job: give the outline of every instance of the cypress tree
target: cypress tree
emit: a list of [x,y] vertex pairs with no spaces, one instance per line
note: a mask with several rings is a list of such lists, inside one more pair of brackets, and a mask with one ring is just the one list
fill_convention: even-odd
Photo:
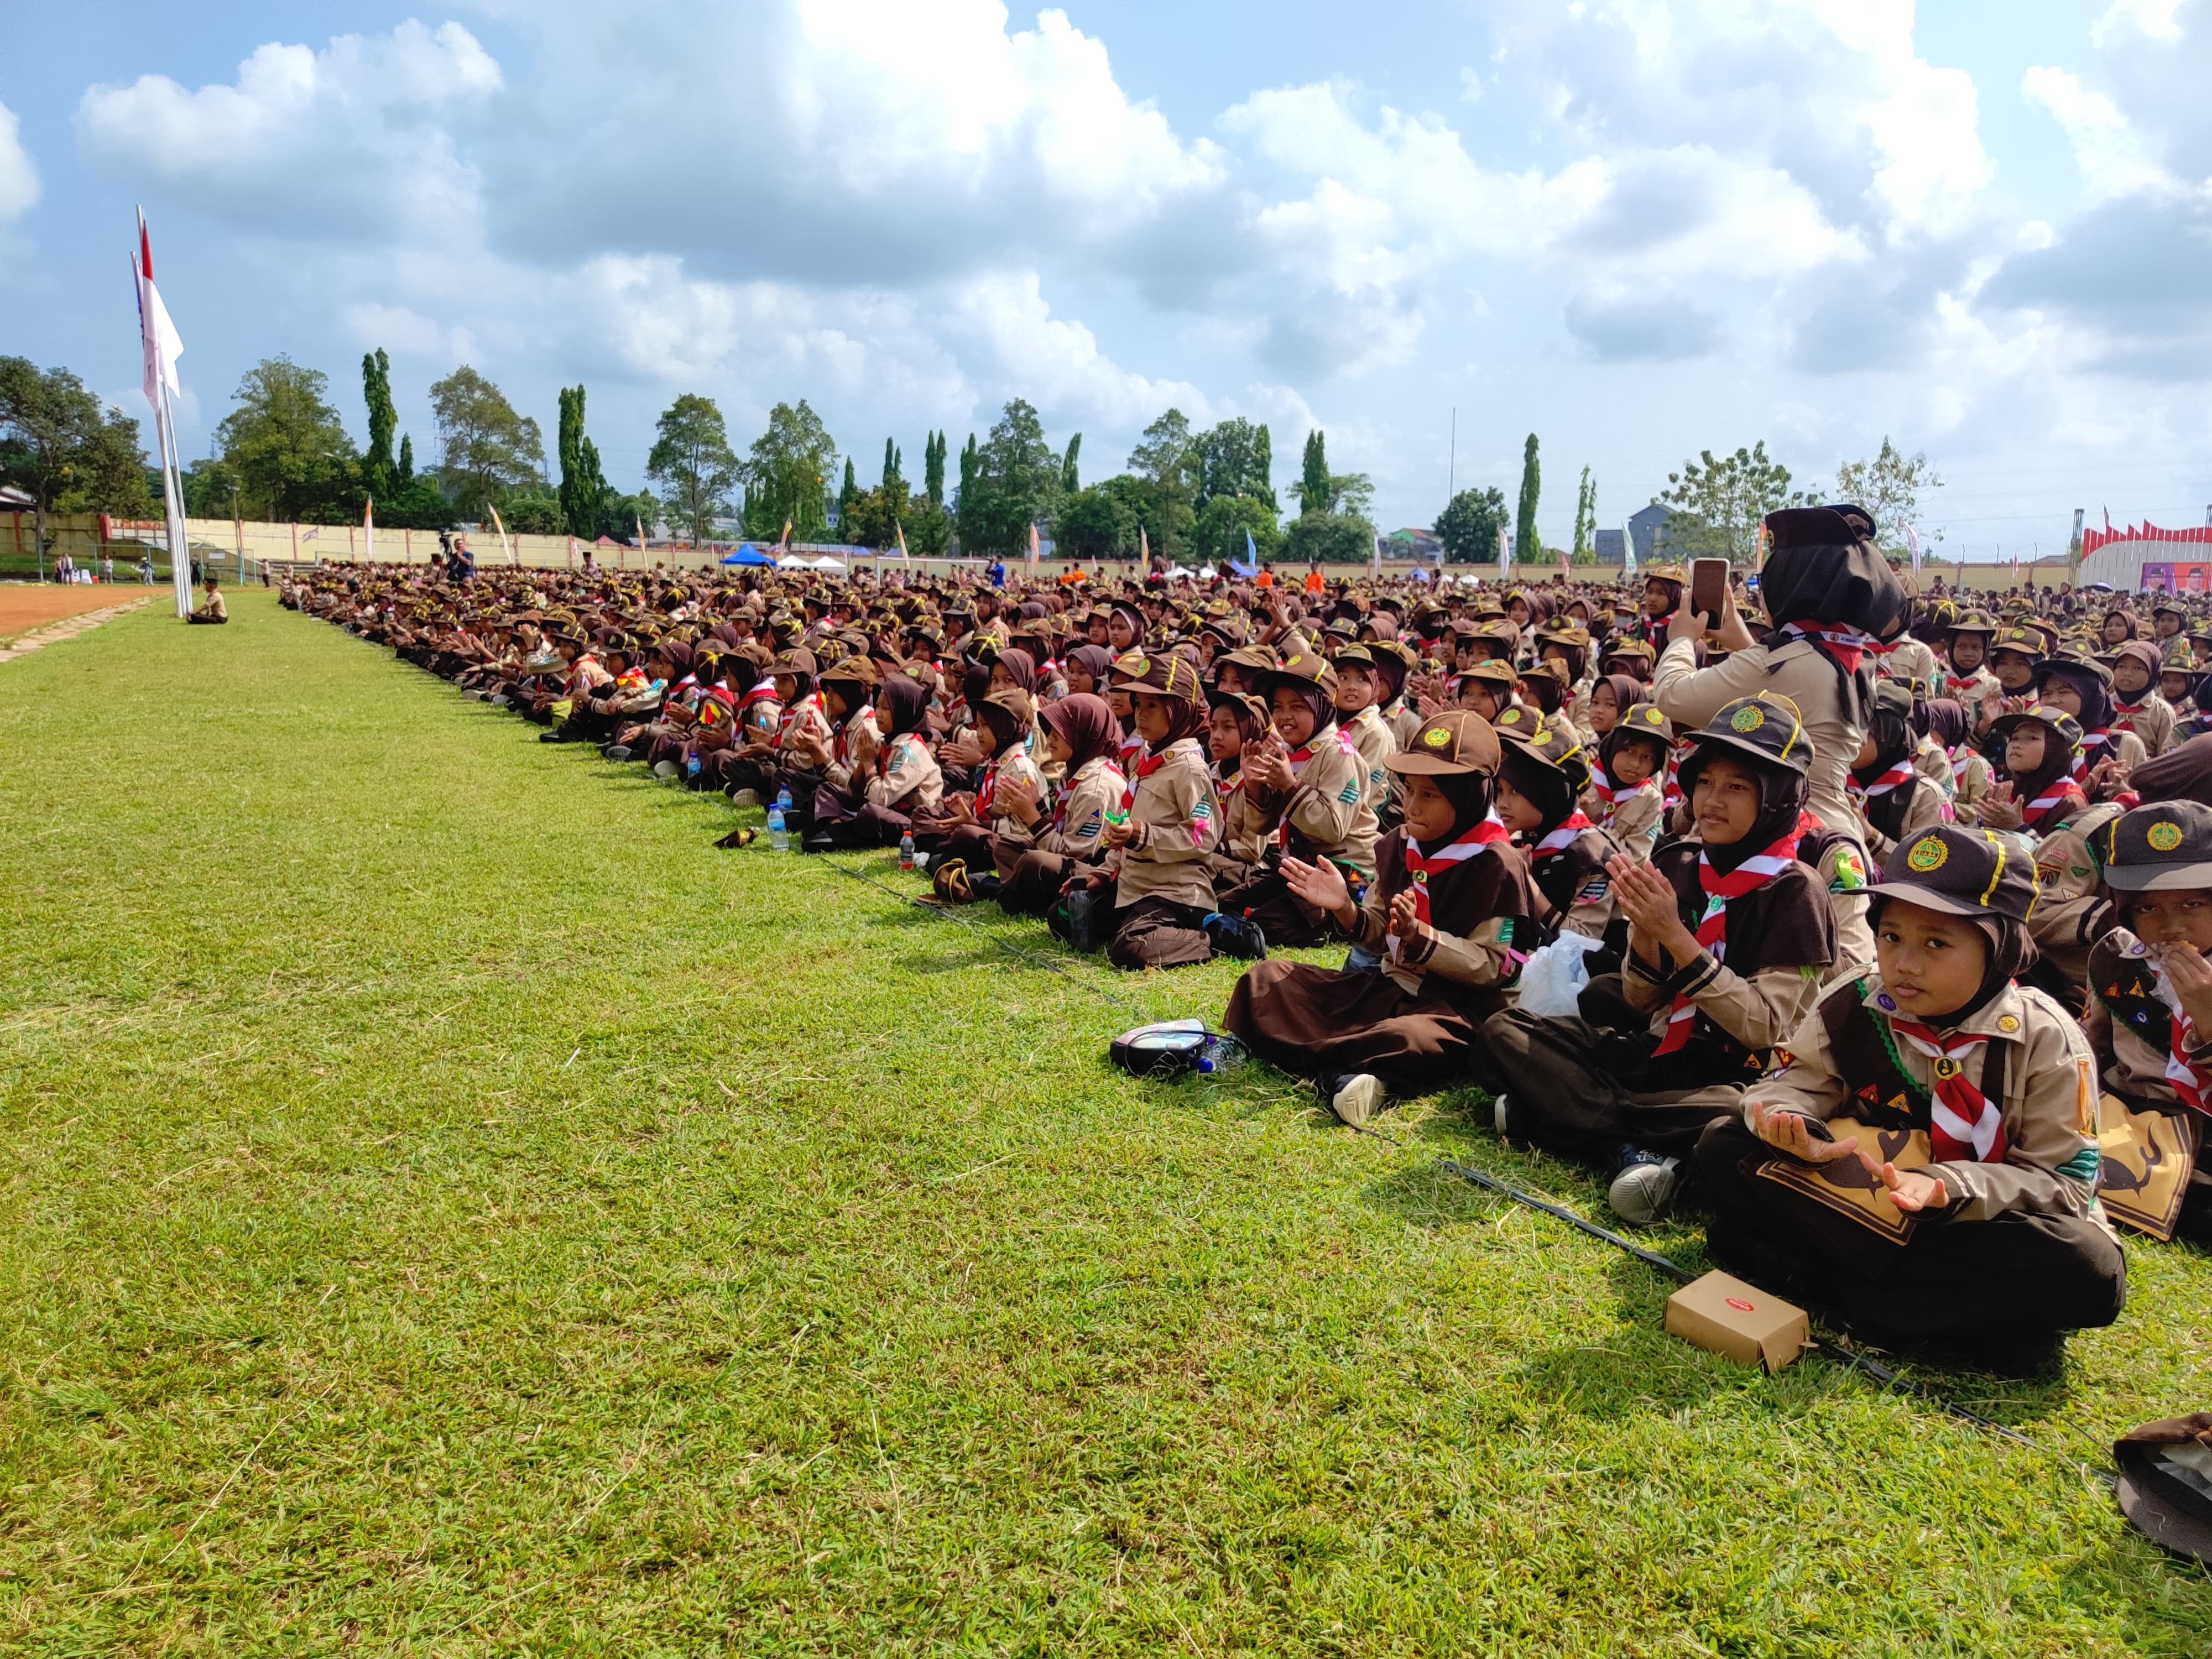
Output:
[[1064,495],[1074,495],[1079,489],[1078,461],[1082,436],[1079,431],[1072,436],[1064,457],[1061,471],[1061,489]]
[[396,411],[390,391],[388,356],[382,348],[364,355],[362,370],[369,442],[361,465],[362,477],[371,496],[389,494],[394,474],[392,440],[396,426]]
[[841,534],[849,524],[851,509],[860,493],[854,462],[849,456],[846,459],[842,482],[838,498]]
[[1326,457],[1324,433],[1317,428],[1307,435],[1302,461],[1301,493],[1302,514],[1328,513],[1333,504],[1334,491]]
[[1536,515],[1540,490],[1540,471],[1538,437],[1533,433],[1527,437],[1524,450],[1524,464],[1514,538],[1514,559],[1516,563],[1528,562],[1540,557],[1541,548],[1536,528]]
[[403,434],[399,449],[397,476],[397,482],[404,486],[412,482],[415,471],[411,434]]

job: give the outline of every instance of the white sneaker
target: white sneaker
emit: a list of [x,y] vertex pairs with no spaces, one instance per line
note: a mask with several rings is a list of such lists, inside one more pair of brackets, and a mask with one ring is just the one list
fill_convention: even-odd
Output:
[[758,807],[762,803],[758,793],[750,788],[738,790],[732,798],[733,805],[739,808]]
[[653,768],[653,775],[657,778],[664,780],[674,777],[679,769],[677,764],[672,761],[665,759],[655,763]]
[[1496,1133],[1502,1140],[1508,1138],[1509,1108],[1507,1095],[1501,1093],[1495,1097],[1493,1111],[1493,1121]]
[[1653,1161],[1634,1163],[1620,1173],[1608,1188],[1607,1203],[1616,1216],[1625,1224],[1638,1227],[1650,1226],[1663,1218],[1670,1209],[1678,1188],[1680,1159],[1669,1158]]
[[1331,1109],[1341,1121],[1356,1127],[1364,1125],[1383,1106],[1387,1093],[1380,1079],[1371,1074],[1359,1073],[1342,1079],[1330,1101]]

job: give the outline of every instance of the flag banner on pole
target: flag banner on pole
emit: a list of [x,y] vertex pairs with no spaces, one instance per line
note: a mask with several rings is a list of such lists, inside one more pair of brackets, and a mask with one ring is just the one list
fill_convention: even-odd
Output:
[[1039,564],[1041,556],[1040,538],[1036,524],[1032,520],[1029,526],[1027,561],[1032,569]]
[[519,561],[496,508],[494,505],[490,509],[495,530],[501,539],[503,552],[507,554],[511,564],[519,564]]
[[373,510],[373,496],[365,501],[363,526],[366,548],[366,561],[374,563],[375,557],[374,526]]
[[1921,570],[1923,560],[1922,544],[1916,526],[1908,524],[1904,526],[1903,532],[1910,550],[1911,568],[1916,574]]
[[1140,524],[1139,532],[1139,562],[1149,566],[1149,551],[1148,538],[1145,528]]
[[177,616],[185,617],[191,611],[191,579],[181,484],[176,465],[176,447],[168,399],[181,390],[175,363],[184,349],[155,283],[149,231],[142,209],[137,214],[138,245],[133,254],[134,285],[140,321],[143,390],[153,410],[161,465],[167,544],[172,564],[173,587]]
[[908,560],[910,556],[903,534],[902,525],[895,520],[895,528],[901,559]]

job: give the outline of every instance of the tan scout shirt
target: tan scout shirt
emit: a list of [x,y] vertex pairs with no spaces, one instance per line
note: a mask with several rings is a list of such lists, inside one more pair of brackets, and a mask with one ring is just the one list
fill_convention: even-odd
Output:
[[1697,669],[1691,641],[1682,639],[1667,646],[1655,669],[1652,696],[1661,712],[1683,731],[1704,726],[1727,702],[1766,691],[1786,696],[1794,703],[1814,750],[1808,775],[1808,807],[1825,825],[1855,836],[1861,833],[1857,814],[1849,798],[1845,778],[1863,738],[1863,730],[1844,721],[1834,666],[1812,643],[1796,640],[1771,651],[1758,643],[1705,669]]
[[1314,854],[1340,860],[1371,876],[1378,823],[1368,801],[1362,760],[1349,738],[1333,724],[1311,738],[1307,759],[1293,788],[1285,793],[1248,785],[1262,832],[1272,835],[1284,823],[1307,842]]
[[1204,860],[1218,846],[1220,811],[1200,742],[1188,737],[1171,744],[1158,768],[1137,780],[1130,820],[1137,833],[1130,845],[1108,853],[1105,868],[1117,881],[1116,908],[1155,897],[1195,908],[1212,909],[1215,896]]
[[1106,811],[1118,809],[1126,788],[1126,779],[1111,757],[1099,757],[1086,763],[1062,784],[1053,811],[1024,831],[1018,826],[1007,839],[1082,861],[1091,861],[1097,855]]
[[918,735],[910,732],[889,739],[887,750],[878,755],[878,769],[866,782],[867,799],[878,805],[910,812],[918,807],[936,808],[943,796],[943,778],[939,765],[926,742]]
[[1366,805],[1379,817],[1390,798],[1392,775],[1384,763],[1401,747],[1394,733],[1376,708],[1370,705],[1342,727],[1359,755],[1364,773]]
[[[1978,1085],[1986,1074],[1990,1043],[2009,1044],[2001,1110],[2008,1150],[2002,1163],[1950,1162],[1926,1165],[1926,1174],[1942,1180],[1957,1206],[1949,1212],[1954,1220],[1978,1220],[2008,1212],[2059,1214],[2093,1219],[2111,1231],[2095,1199],[2100,1091],[2096,1060],[2087,1036],[2050,997],[2033,988],[2008,988],[1950,1030],[1985,1035],[1990,1041],[1963,1061]],[[1845,1081],[1835,1072],[1825,1024],[1814,1009],[1786,1042],[1791,1064],[1754,1085],[1746,1095],[1746,1122],[1754,1102],[1825,1120],[1843,1113],[1848,1103]],[[1838,982],[1826,994],[1859,997],[1870,1016],[1887,1027],[1880,974],[1870,970],[1862,978]],[[1933,1061],[1907,1042],[1892,1042],[1898,1061],[1917,1085],[1933,1092]]]

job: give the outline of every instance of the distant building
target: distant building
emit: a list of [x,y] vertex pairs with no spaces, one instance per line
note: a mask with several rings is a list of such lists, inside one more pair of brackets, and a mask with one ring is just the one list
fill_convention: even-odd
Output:
[[1627,533],[1624,529],[1601,529],[1595,532],[1594,554],[1595,562],[1600,565],[1625,566]]
[[1673,515],[1670,507],[1655,502],[1631,515],[1627,521],[1627,533],[1634,546],[1639,564],[1655,562],[1655,549],[1662,542],[1664,528]]
[[1437,562],[1443,559],[1443,545],[1431,531],[1415,527],[1404,527],[1390,532],[1385,538],[1385,552],[1389,557]]

